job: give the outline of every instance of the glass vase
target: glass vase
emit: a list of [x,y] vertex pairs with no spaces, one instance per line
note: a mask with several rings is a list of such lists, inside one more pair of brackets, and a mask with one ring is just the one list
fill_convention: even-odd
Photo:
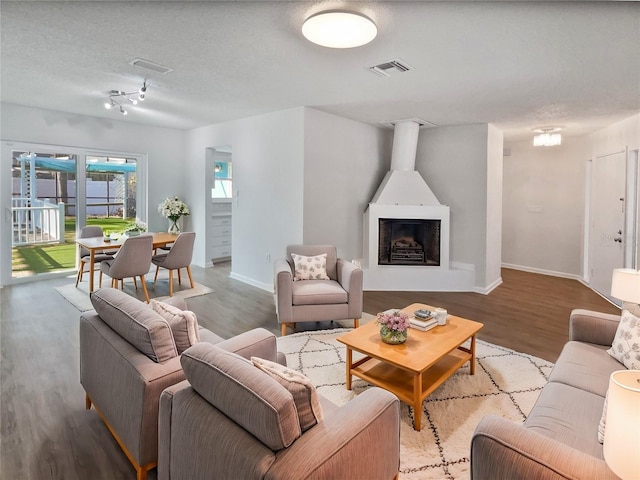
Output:
[[383,324],[380,328],[380,335],[383,342],[389,344],[395,345],[404,343],[407,339],[408,333],[408,329],[398,331],[390,329]]
[[178,224],[178,219],[170,219],[170,225],[168,231],[169,234],[173,234],[178,235],[180,232],[180,228]]

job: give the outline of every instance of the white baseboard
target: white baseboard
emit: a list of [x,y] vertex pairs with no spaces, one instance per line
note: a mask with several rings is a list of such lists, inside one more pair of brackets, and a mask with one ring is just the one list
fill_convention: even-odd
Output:
[[577,274],[571,274],[567,273],[548,270],[525,266],[503,263],[501,267],[505,268],[546,275],[577,280],[584,284],[584,282],[581,276]]
[[478,287],[474,287],[474,288],[473,292],[482,294],[487,295],[492,292],[492,291],[503,283],[503,281],[501,277],[488,286],[483,288]]
[[273,293],[274,289],[273,285],[257,281],[254,279],[232,272],[231,272],[229,276],[231,278],[253,286],[269,292]]

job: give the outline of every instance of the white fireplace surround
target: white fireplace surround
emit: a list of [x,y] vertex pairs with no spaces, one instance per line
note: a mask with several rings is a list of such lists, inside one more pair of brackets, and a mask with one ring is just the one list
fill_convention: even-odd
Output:
[[[440,203],[415,167],[419,124],[413,121],[402,121],[395,124],[391,169],[386,175],[364,214],[364,231],[363,286],[365,290],[397,291],[473,291],[475,273],[471,265],[464,268],[452,268],[450,264],[450,208]],[[379,227],[380,219],[403,219],[440,220],[440,266],[404,265],[379,265]]]

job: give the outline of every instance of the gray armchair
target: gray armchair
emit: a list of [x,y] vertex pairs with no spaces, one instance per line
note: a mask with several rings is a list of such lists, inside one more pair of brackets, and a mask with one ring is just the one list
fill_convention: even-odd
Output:
[[306,413],[298,409],[292,393],[278,381],[242,358],[221,350],[218,346],[199,343],[182,352],[181,363],[187,380],[165,389],[160,398],[158,437],[158,480],[242,479],[301,480],[339,479],[362,480],[390,480],[398,476],[400,452],[399,400],[394,394],[372,386],[340,408],[318,394],[322,412],[321,418],[310,428],[302,430],[300,416]]
[[[96,310],[83,312],[80,318],[80,381],[86,393],[86,409],[93,407],[102,419],[135,469],[137,480],[145,479],[148,471],[156,466],[158,458],[158,418],[160,395],[164,389],[185,379],[171,327],[152,307],[118,290],[105,288],[94,291],[90,298]],[[206,329],[199,327],[200,342],[216,344],[221,348],[247,358],[257,356],[281,363],[287,363],[284,355],[277,351],[276,336],[263,329],[255,329],[226,340]],[[183,310],[187,308],[181,297],[174,297],[163,301]]]
[[[281,325],[281,335],[286,335],[288,325],[295,327],[296,322],[310,322],[352,319],[357,329],[362,313],[362,270],[352,263],[337,257],[336,247],[329,245],[292,245],[287,247],[287,257],[276,261],[274,266],[275,274],[276,308],[278,321]],[[329,280],[304,280],[294,281],[295,268],[292,253],[309,257],[327,253],[326,270]]]
[[154,288],[157,281],[157,279],[160,266],[169,270],[169,296],[173,296],[173,270],[177,270],[179,284],[181,284],[181,278],[180,269],[185,268],[189,278],[191,288],[194,288],[194,283],[192,277],[190,266],[193,254],[193,250],[196,234],[195,232],[184,232],[179,234],[168,253],[153,255],[151,262],[156,266],[156,270],[154,278]]
[[149,303],[149,297],[144,275],[149,272],[153,248],[153,237],[148,234],[127,238],[123,244],[115,257],[111,260],[103,260],[101,263],[101,271],[112,278],[112,288],[117,288],[118,284],[118,280],[131,277],[134,279],[139,276],[147,303]]

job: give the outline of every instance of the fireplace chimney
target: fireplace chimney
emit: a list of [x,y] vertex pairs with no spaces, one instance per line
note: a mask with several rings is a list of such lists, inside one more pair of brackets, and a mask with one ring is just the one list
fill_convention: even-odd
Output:
[[420,125],[417,122],[408,120],[396,123],[394,129],[394,136],[391,161],[391,170],[407,171],[411,171],[415,170],[415,165],[418,137]]
[[385,176],[371,202],[375,204],[435,206],[441,205],[421,175],[415,169],[417,147],[420,124],[413,120],[404,120],[395,123],[391,163],[391,169]]

